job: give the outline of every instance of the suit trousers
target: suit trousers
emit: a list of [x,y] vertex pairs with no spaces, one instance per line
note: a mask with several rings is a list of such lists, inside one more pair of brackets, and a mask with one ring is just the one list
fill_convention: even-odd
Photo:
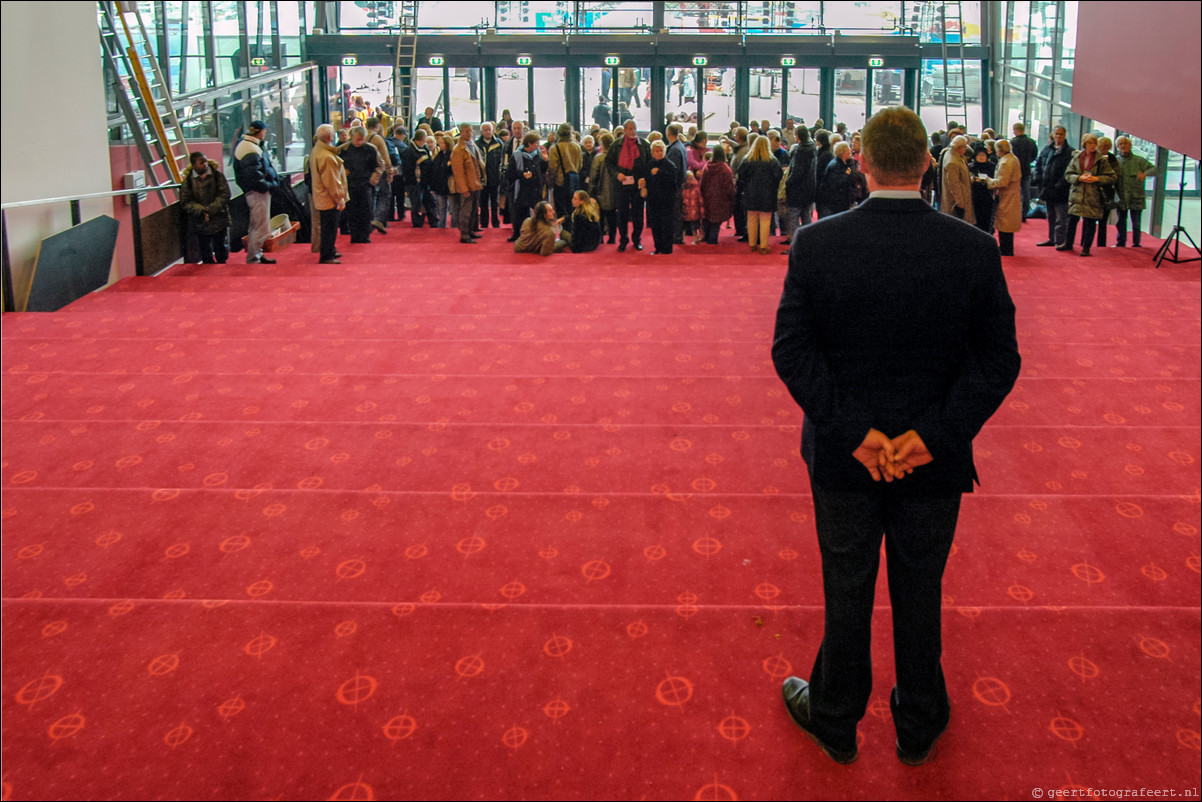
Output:
[[665,208],[660,208],[654,203],[649,203],[647,211],[647,223],[651,231],[656,252],[662,254],[672,254],[674,242],[673,237],[673,209],[667,204],[662,204]]
[[1021,178],[1021,195],[1023,208],[1022,209],[1022,220],[1025,222],[1028,217],[1031,203],[1031,176],[1028,174]]
[[499,183],[490,183],[479,192],[479,208],[478,215],[481,228],[486,227],[491,219],[492,228],[499,228],[500,224],[498,203],[499,199]]
[[477,214],[479,191],[473,191],[465,195],[458,194],[459,204],[457,222],[460,231],[461,241],[470,241],[474,232]]
[[330,260],[336,258],[336,239],[338,232],[339,209],[334,207],[326,210],[319,210],[320,226],[320,247],[319,254],[321,260]]
[[682,195],[683,189],[683,185],[677,188],[673,198],[672,219],[672,240],[674,244],[683,244],[683,238],[684,234],[683,229],[684,225],[683,216],[683,200]]
[[[625,244],[632,240],[635,244],[640,244],[644,225],[644,199],[640,196],[638,186],[630,185],[622,185],[617,188],[616,207],[620,243]],[[630,230],[628,235],[627,226],[629,222]]]
[[369,183],[359,185],[351,185],[348,190],[348,201],[346,205],[347,222],[352,243],[370,243],[373,195],[373,188]]
[[1071,244],[1068,232],[1068,206],[1067,201],[1063,202],[1046,201],[1046,206],[1048,226],[1048,239],[1057,245],[1061,245],[1066,243]]
[[810,678],[810,704],[814,731],[834,748],[850,750],[856,743],[856,726],[865,713],[872,689],[871,623],[882,536],[884,536],[892,619],[896,684],[892,694],[893,718],[899,741],[907,750],[924,750],[946,725],[951,713],[941,666],[942,577],[954,535],[961,499],[960,494],[918,495],[903,493],[906,478],[900,483],[885,483],[866,491],[836,491],[814,487],[815,522],[821,555],[825,601],[824,635]]
[[386,223],[389,219],[392,206],[392,196],[391,183],[387,180],[387,176],[383,176],[374,188],[374,208],[372,218],[375,222]]
[[1116,244],[1119,246],[1125,246],[1127,242],[1127,238],[1128,214],[1130,218],[1133,239],[1132,242],[1133,246],[1139,247],[1141,243],[1141,232],[1140,227],[1142,214],[1142,210],[1136,209],[1125,210],[1120,208],[1117,226],[1117,237]]

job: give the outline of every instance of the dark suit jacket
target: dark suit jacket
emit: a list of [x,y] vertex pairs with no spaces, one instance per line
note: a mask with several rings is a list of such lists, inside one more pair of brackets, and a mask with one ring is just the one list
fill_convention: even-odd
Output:
[[799,229],[793,240],[772,350],[776,370],[805,414],[801,449],[815,486],[836,490],[863,490],[876,484],[852,454],[872,427],[893,438],[912,428],[922,437],[934,460],[899,482],[904,492],[970,492],[976,475],[971,440],[1010,392],[1021,365],[1015,337],[1014,306],[1008,292],[996,241],[978,229],[936,211],[920,200],[872,198],[856,209]]

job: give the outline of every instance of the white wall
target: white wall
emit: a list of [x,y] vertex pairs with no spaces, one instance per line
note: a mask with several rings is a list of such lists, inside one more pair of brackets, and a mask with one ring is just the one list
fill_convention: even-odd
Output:
[[[6,203],[114,190],[110,173],[102,63],[95,2],[0,2],[0,74],[3,86],[0,99],[0,202]],[[21,308],[28,291],[34,257],[41,239],[70,227],[70,206],[64,204],[7,211],[6,215],[17,305]],[[112,202],[106,199],[82,202],[82,219],[86,221],[102,214],[112,215]]]

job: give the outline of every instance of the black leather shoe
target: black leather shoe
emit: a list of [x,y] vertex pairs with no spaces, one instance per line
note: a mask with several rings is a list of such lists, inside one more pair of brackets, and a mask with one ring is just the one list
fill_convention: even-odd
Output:
[[320,260],[319,264],[324,264],[339,265],[342,263],[336,258]]
[[838,750],[824,743],[810,728],[809,682],[796,677],[789,677],[783,682],[782,693],[787,710],[793,720],[819,747],[826,755],[836,762],[844,765],[852,763],[858,758],[858,750],[855,746],[850,750]]
[[518,238],[517,236],[511,236],[505,241],[512,243],[512,242],[516,242]]
[[262,256],[258,261],[259,263],[272,265],[273,264],[277,264],[277,260],[264,256]]
[[896,743],[896,753],[898,758],[904,765],[917,767],[923,765],[927,762],[935,755],[938,742],[942,738],[946,731],[946,725],[943,730],[937,735],[926,748],[922,750],[913,751],[907,750],[901,743],[899,739]]
[[476,233],[474,232],[470,234],[471,238],[476,239],[480,239],[482,238],[482,234]]
[[1037,242],[1037,247],[1049,247],[1057,245],[1053,240],[1048,240],[1038,243]]
[[1074,247],[1070,244],[1063,244],[1056,246],[1056,251],[1072,251]]
[[634,243],[634,248],[639,251],[643,251],[643,246],[639,243]]
[[617,251],[620,253],[624,252],[626,249],[627,245],[628,244],[623,242],[618,245]]

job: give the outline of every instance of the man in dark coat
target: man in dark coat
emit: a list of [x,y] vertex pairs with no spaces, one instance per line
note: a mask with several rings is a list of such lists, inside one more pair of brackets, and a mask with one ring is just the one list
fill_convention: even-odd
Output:
[[433,107],[426,107],[423,115],[418,120],[417,125],[428,124],[432,132],[436,133],[444,130],[442,121],[435,115],[435,111]]
[[1019,372],[1013,303],[1008,293],[996,242],[983,232],[930,208],[919,196],[919,182],[930,160],[922,121],[905,107],[884,108],[864,126],[862,163],[870,182],[871,197],[856,209],[799,230],[793,239],[772,352],[777,372],[804,412],[801,451],[810,475],[825,594],[824,634],[809,680],[788,677],[782,690],[788,714],[834,761],[848,764],[857,758],[856,731],[872,692],[871,619],[883,533],[892,613],[896,684],[890,696],[898,759],[910,766],[927,762],[950,719],[950,707],[941,666],[942,575],[952,545],[962,493],[971,492],[975,480],[972,440],[1009,393]]
[[1037,165],[1041,183],[1040,196],[1046,206],[1048,226],[1048,239],[1037,246],[1059,246],[1065,245],[1068,235],[1068,204],[1071,187],[1065,175],[1066,170],[1073,156],[1073,148],[1067,141],[1066,127],[1057,125],[1053,130],[1052,140],[1039,155]]
[[423,129],[417,129],[413,134],[409,146],[402,155],[401,176],[405,191],[408,195],[412,226],[419,229],[428,218],[433,228],[437,217],[436,200],[429,188],[433,157],[427,146],[428,137]]
[[683,225],[682,196],[687,168],[687,149],[681,138],[684,132],[684,126],[677,122],[673,122],[666,127],[666,149],[665,158],[673,164],[676,182],[675,193],[673,197],[672,221],[672,239],[674,244],[683,244]]
[[490,121],[481,124],[481,135],[476,141],[476,145],[485,160],[485,178],[484,187],[479,196],[479,220],[481,228],[486,227],[490,219],[493,228],[500,228],[499,193],[501,178],[501,169],[504,153],[504,143],[494,135],[494,126]]
[[226,263],[228,255],[227,234],[230,223],[229,206],[231,195],[227,180],[221,172],[217,163],[208,159],[203,153],[198,151],[190,154],[190,165],[183,173],[180,191],[180,204],[189,217],[189,224],[197,239],[202,263]]
[[785,184],[786,194],[787,220],[782,232],[789,238],[798,225],[803,226],[813,221],[814,209],[817,193],[817,176],[816,172],[817,152],[808,130],[803,126],[798,126],[795,131],[797,141],[790,153],[789,174]]
[[1023,123],[1016,123],[1011,127],[1014,135],[1010,140],[1011,152],[1020,164],[1021,175],[1022,219],[1024,223],[1029,213],[1031,197],[1031,183],[1032,165],[1038,157],[1039,149],[1033,139],[1025,134],[1025,127]]
[[627,119],[624,124],[623,133],[605,154],[610,168],[617,178],[616,208],[618,228],[620,239],[618,251],[624,252],[628,244],[632,241],[636,250],[642,250],[641,237],[644,226],[644,203],[637,184],[638,179],[644,177],[651,159],[650,148],[646,140],[638,136],[636,124],[633,119]]
[[545,162],[539,152],[540,137],[537,131],[530,131],[523,136],[521,147],[513,152],[509,161],[507,178],[512,188],[512,197],[509,202],[511,222],[513,226],[513,234],[508,241],[516,242],[520,236],[523,223],[530,215],[533,208],[541,200],[543,195]]

